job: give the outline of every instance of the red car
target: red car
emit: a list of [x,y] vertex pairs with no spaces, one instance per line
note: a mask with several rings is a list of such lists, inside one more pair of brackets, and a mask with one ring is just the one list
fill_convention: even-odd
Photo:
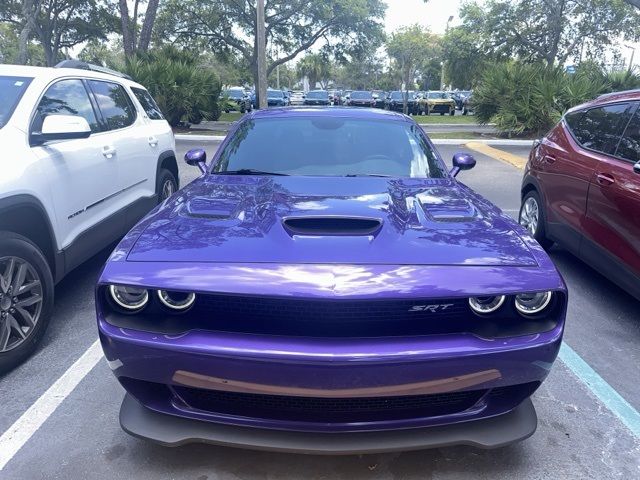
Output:
[[518,221],[546,248],[556,242],[579,257],[640,300],[640,90],[603,95],[593,101],[568,110],[561,122],[533,146],[525,172],[522,187],[522,203]]

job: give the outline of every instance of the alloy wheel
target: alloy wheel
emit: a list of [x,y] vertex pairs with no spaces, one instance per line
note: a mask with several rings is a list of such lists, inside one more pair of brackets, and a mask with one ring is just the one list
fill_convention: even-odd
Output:
[[519,223],[528,230],[531,235],[535,235],[538,229],[539,219],[539,207],[537,201],[532,197],[528,197],[524,203],[520,213]]
[[13,256],[0,257],[0,353],[14,349],[25,341],[34,330],[42,312],[43,300],[43,291],[41,279],[34,267],[27,261],[21,258]]
[[163,201],[170,197],[175,191],[175,187],[173,183],[170,179],[166,179],[163,184],[162,186],[161,193],[161,199],[159,200]]

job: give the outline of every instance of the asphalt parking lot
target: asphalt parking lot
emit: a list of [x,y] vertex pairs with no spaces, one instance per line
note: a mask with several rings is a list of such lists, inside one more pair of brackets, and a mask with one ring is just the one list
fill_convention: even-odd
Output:
[[[167,449],[129,437],[118,426],[118,412],[123,392],[103,359],[77,379],[77,384],[39,428],[29,428],[33,433],[22,446],[0,471],[0,479],[265,479],[269,478],[324,479],[476,478],[480,479],[615,478],[640,478],[640,367],[640,318],[637,301],[569,254],[557,248],[550,253],[570,288],[565,346],[547,381],[533,397],[539,419],[538,432],[527,441],[497,450],[484,451],[468,447],[460,447],[403,453],[337,457],[302,456],[198,445]],[[5,433],[98,338],[93,309],[93,285],[109,251],[103,252],[73,272],[56,288],[55,314],[40,350],[26,363],[0,380],[0,436]],[[476,169],[459,174],[460,179],[515,217],[519,206],[520,169],[478,153]],[[180,163],[181,184],[186,184],[198,175],[197,169]],[[446,161],[463,146],[438,146]],[[497,147],[526,157],[527,147]],[[182,154],[197,142],[178,142],[178,155]],[[210,155],[216,145],[207,146]]]

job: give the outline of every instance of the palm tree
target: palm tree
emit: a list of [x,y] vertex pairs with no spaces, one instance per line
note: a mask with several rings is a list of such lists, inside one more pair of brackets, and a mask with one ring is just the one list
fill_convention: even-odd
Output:
[[325,88],[332,74],[332,70],[331,65],[326,57],[320,54],[314,53],[309,53],[298,62],[297,69],[299,76],[303,77],[308,76],[310,88],[315,90],[317,82],[320,82],[322,88]]

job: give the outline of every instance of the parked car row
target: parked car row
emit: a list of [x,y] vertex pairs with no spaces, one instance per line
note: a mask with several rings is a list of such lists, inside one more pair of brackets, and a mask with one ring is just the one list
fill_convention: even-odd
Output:
[[[386,109],[403,112],[404,99],[407,95],[407,110],[410,115],[428,115],[432,114],[449,115],[454,115],[456,110],[462,110],[463,115],[472,114],[471,91],[456,91],[452,92],[442,91],[394,91],[386,92],[379,90],[343,90],[312,90],[308,92],[273,89],[267,89],[268,106],[313,105],[337,105]],[[226,112],[237,111],[244,113],[256,108],[256,98],[255,91],[247,90],[241,87],[233,87],[224,91],[220,96],[224,101],[222,110]]]

